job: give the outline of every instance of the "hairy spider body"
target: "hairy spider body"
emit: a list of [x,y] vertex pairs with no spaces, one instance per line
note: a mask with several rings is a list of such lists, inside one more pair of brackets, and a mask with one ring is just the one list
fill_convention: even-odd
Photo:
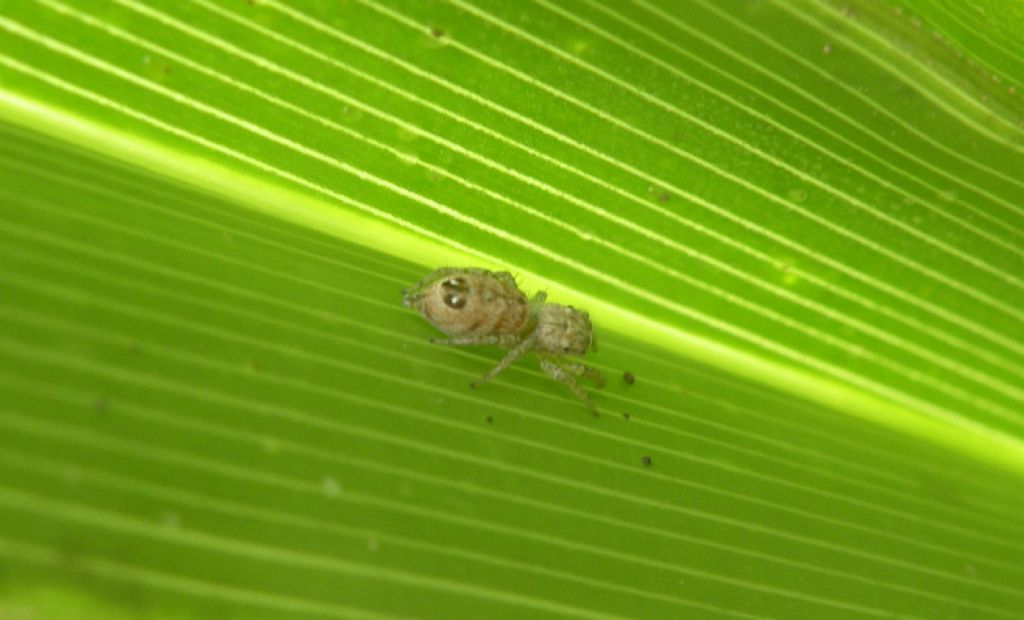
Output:
[[443,268],[434,271],[410,289],[403,290],[403,304],[418,311],[433,325],[451,338],[441,340],[431,339],[434,343],[458,346],[495,345],[511,349],[498,365],[470,386],[475,387],[491,379],[527,353],[534,352],[540,359],[540,366],[545,373],[566,386],[590,408],[594,408],[587,394],[576,382],[575,377],[585,376],[601,387],[604,382],[600,372],[584,364],[564,359],[563,356],[581,356],[597,347],[588,313],[571,307],[546,302],[546,293],[538,292],[531,300],[519,289],[511,273],[472,268]]
[[530,317],[527,297],[519,290],[512,275],[507,272],[492,272],[481,269],[442,268],[433,272],[410,289],[403,290],[403,304],[417,310],[435,327],[450,336],[459,337],[479,337],[493,335],[512,335],[521,333],[527,328]]

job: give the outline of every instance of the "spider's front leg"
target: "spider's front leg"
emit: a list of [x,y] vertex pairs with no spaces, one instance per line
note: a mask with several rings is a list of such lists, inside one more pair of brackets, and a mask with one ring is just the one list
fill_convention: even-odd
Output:
[[471,382],[470,387],[475,388],[490,380],[532,349],[535,343],[535,339],[532,335],[519,341],[517,337],[513,336],[518,342],[499,363],[499,364],[478,380]]
[[468,336],[455,337],[446,339],[430,338],[429,341],[432,344],[437,344],[455,346],[479,346],[493,345],[507,347],[511,347],[520,342],[520,338],[513,334],[500,334],[496,335]]
[[595,385],[599,390],[605,386],[605,380],[602,374],[596,368],[577,362],[564,362],[560,365],[567,371],[578,376],[582,376],[587,378],[594,382]]
[[[597,411],[587,394],[576,382],[571,372],[558,363],[550,359],[541,359],[540,364],[543,371],[551,377],[566,386],[596,415]],[[583,374],[588,367],[578,364],[581,368],[579,374]]]

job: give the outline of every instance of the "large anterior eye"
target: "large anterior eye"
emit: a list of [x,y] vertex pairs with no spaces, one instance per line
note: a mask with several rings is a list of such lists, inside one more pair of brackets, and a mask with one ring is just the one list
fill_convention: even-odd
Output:
[[465,296],[458,293],[449,292],[444,295],[443,298],[444,303],[448,306],[455,309],[462,309],[466,304],[467,300]]

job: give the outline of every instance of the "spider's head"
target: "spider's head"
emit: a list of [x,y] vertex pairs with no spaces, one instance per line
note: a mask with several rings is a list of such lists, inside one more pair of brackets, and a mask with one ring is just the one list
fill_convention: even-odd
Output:
[[524,294],[516,287],[511,275],[504,272],[497,273],[479,269],[442,268],[433,272],[411,288],[403,290],[403,305],[415,309],[436,327],[447,334],[455,336],[509,333],[518,332],[526,319],[527,301]]

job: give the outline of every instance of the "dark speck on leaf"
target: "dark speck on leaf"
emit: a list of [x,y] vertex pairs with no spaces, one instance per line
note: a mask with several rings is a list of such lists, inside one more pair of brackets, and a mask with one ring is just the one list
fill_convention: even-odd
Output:
[[486,419],[486,421],[488,425],[492,425],[493,423],[493,417],[491,416],[487,416]]
[[624,382],[628,385],[632,385],[635,381],[635,377],[633,373],[629,371],[625,371],[623,374],[623,378]]
[[642,464],[647,467],[651,466],[652,462],[652,460],[650,456],[643,456],[641,460]]
[[443,38],[446,33],[444,29],[437,27],[432,27],[430,31],[431,35],[437,38]]
[[624,419],[628,421],[631,417],[629,412],[623,412],[623,414],[622,415]]
[[667,202],[670,198],[670,194],[667,192],[662,192],[657,197],[658,201],[663,203]]

